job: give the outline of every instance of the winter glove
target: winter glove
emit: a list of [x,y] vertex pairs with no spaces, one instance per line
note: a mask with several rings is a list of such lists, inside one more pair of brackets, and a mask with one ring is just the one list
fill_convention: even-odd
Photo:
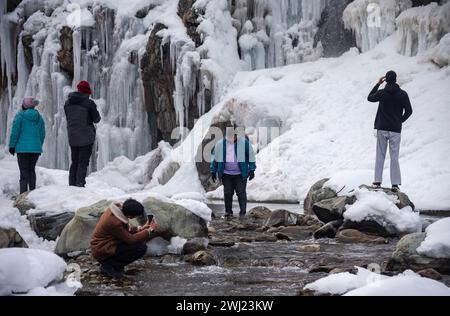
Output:
[[9,150],[10,154],[14,156],[16,152],[15,149],[16,148],[9,148]]
[[211,173],[211,178],[214,183],[216,183],[217,179],[217,177],[216,173]]
[[255,177],[255,172],[254,171],[250,171],[249,174],[249,181],[252,181]]

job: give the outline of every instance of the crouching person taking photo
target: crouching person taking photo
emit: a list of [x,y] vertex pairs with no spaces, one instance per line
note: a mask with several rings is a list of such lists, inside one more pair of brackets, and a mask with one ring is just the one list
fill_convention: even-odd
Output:
[[101,274],[106,277],[113,278],[122,276],[125,267],[141,258],[146,254],[147,250],[146,242],[152,238],[157,227],[157,223],[153,220],[142,227],[132,227],[129,220],[145,215],[145,210],[143,205],[137,201],[129,199],[122,205],[119,203],[113,203],[105,212],[101,217],[95,229],[91,242],[91,248],[93,257],[101,264]]

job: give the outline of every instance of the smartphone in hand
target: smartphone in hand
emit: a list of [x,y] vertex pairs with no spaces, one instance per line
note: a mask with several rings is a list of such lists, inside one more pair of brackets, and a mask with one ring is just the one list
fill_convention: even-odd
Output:
[[147,216],[148,218],[148,222],[150,225],[153,221],[154,217],[154,215],[149,215]]

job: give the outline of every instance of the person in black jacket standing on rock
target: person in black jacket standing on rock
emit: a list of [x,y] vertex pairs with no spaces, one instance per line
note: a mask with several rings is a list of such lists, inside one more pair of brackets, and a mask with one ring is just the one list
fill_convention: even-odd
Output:
[[[393,71],[389,71],[386,76],[381,78],[378,83],[369,94],[368,102],[379,102],[379,106],[374,127],[377,131],[377,149],[375,175],[374,188],[381,188],[383,180],[383,172],[387,149],[389,143],[391,164],[390,169],[391,174],[392,190],[398,192],[402,183],[399,161],[399,155],[401,139],[402,126],[411,116],[413,112],[409,97],[407,93],[401,89],[397,83],[397,74]],[[380,91],[379,88],[386,81],[386,87]]]
[[69,178],[69,185],[72,186],[84,187],[86,183],[87,170],[95,141],[96,135],[96,129],[94,124],[99,123],[101,119],[100,115],[97,109],[97,105],[90,98],[92,91],[89,83],[85,81],[81,81],[77,87],[78,91],[70,94],[65,105],[65,112],[67,120],[68,136],[71,149],[71,164]]

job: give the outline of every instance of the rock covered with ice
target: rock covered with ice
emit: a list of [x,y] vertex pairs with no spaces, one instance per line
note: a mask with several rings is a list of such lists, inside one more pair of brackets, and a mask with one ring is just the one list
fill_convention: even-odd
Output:
[[[430,5],[411,8],[402,12],[396,19],[396,24],[398,28],[398,36],[399,40],[398,49],[400,53],[409,56],[413,56],[424,53],[431,48],[436,47],[443,36],[445,34],[450,32],[450,2],[445,3],[442,5],[433,2],[429,4]],[[445,50],[445,46],[440,47]],[[445,40],[442,44],[445,45]]]
[[450,32],[443,37],[441,39],[439,43],[436,47],[432,53],[432,57],[431,57],[433,61],[434,62],[441,67],[444,67],[450,65]]
[[347,6],[343,14],[343,20],[346,28],[353,30],[355,34],[358,47],[364,52],[365,52],[373,48],[387,37],[396,31],[395,19],[402,11],[413,6],[410,0],[389,1],[377,0],[355,0]]

